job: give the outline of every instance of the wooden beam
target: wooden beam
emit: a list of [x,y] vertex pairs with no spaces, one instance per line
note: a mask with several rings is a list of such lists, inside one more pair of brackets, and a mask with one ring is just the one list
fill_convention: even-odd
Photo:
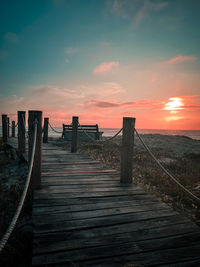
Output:
[[123,131],[122,142],[121,161],[121,162],[120,183],[132,183],[132,178],[133,158],[133,153],[134,139],[135,119],[136,118],[124,117],[123,120]]
[[71,148],[71,152],[73,153],[77,152],[77,145],[78,139],[77,141],[78,133],[77,135],[78,124],[78,120],[79,118],[74,116],[72,119],[72,139]]
[[33,147],[34,129],[36,127],[36,123],[34,122],[37,122],[37,131],[36,144],[34,161],[32,171],[30,184],[32,189],[39,189],[41,184],[41,161],[42,137],[42,111],[31,111],[33,110],[29,111],[28,125],[29,131],[29,139],[28,144],[29,148],[28,155],[29,163],[30,165],[32,151]]
[[15,137],[15,121],[12,121],[12,137]]
[[18,150],[20,154],[25,153],[26,149],[25,131],[26,130],[25,127],[25,111],[18,111]]
[[9,139],[10,136],[10,120],[8,116],[7,118],[7,130],[8,128],[7,133]]
[[7,123],[8,123],[7,119],[7,115],[5,114],[3,114],[2,117],[2,132],[3,142],[6,143],[8,139],[8,128]]
[[44,128],[43,137],[43,143],[47,143],[48,141],[48,130],[49,118],[44,118],[44,126],[43,130]]

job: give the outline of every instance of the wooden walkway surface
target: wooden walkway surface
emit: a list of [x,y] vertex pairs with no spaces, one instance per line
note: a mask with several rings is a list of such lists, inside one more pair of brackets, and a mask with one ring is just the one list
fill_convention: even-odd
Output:
[[174,211],[166,205],[147,193],[142,189],[134,184],[130,185],[119,184],[119,174],[115,171],[103,167],[101,163],[90,159],[87,155],[73,154],[51,144],[44,144],[43,148],[42,173],[42,188],[34,192],[33,210],[34,236],[32,266],[130,266],[165,266],[200,266],[200,228],[183,216]]
[[153,197],[149,195],[142,189],[135,185],[123,185],[119,183],[119,174],[112,170],[103,168],[102,164],[84,155],[69,153],[53,145],[48,144],[43,146],[42,177],[42,188],[34,193],[33,213],[34,227],[33,266],[47,265],[62,266],[123,266],[127,264],[139,264],[147,266],[155,265],[178,266],[200,266],[200,229],[193,223]]

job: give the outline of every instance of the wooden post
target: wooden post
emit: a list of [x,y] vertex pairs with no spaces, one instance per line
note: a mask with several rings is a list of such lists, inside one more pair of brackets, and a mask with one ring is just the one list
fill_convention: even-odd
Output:
[[7,118],[7,129],[8,127],[7,133],[9,139],[10,136],[10,120],[8,116]]
[[96,132],[97,130],[96,135],[96,140],[99,140],[99,131],[98,124],[96,124]]
[[3,142],[6,143],[8,139],[8,131],[7,120],[7,116],[8,115],[4,114],[2,116],[2,132]]
[[72,120],[72,136],[71,151],[72,153],[77,152],[77,145],[78,129],[78,119],[80,118],[76,117],[73,117]]
[[43,143],[47,143],[48,141],[48,130],[49,118],[44,118],[43,134]]
[[64,139],[64,123],[63,126],[62,137],[60,138]]
[[28,125],[29,133],[28,148],[29,146],[28,155],[29,163],[30,165],[32,151],[33,147],[34,131],[35,126],[36,128],[35,119],[37,122],[37,135],[36,140],[35,155],[34,160],[31,177],[30,184],[31,188],[34,189],[39,189],[41,184],[41,160],[42,140],[42,111],[31,111],[33,110],[29,111]]
[[18,111],[18,150],[20,154],[24,153],[26,152],[26,148],[25,131],[25,111]]
[[121,161],[121,162],[120,183],[132,183],[132,175],[133,159],[133,155],[134,137],[135,121],[136,119],[135,118],[125,117],[123,119],[123,131],[122,142]]
[[15,137],[15,121],[12,121],[12,137]]

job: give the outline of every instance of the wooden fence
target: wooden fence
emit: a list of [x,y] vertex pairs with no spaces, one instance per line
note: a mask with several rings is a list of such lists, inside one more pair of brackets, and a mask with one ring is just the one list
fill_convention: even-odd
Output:
[[[48,143],[48,132],[49,118],[44,118],[44,123],[42,129],[42,111],[35,111],[30,110],[28,113],[28,161],[30,161],[32,150],[33,143],[34,121],[36,120],[38,124],[37,133],[37,138],[35,155],[34,160],[33,169],[31,177],[31,189],[39,189],[41,182],[41,169],[42,147],[42,132],[43,134],[43,143]],[[135,126],[135,118],[127,117],[123,117],[123,132],[122,139],[121,158],[121,162],[120,183],[132,183],[133,157],[134,136]],[[18,151],[20,155],[26,152],[26,111],[18,111],[18,122],[16,125],[14,120],[12,123],[12,137],[15,137],[15,129],[18,125]],[[78,148],[78,138],[77,131],[78,133],[79,117],[72,117],[72,132],[71,149],[71,153],[76,153]],[[3,142],[6,143],[9,137],[9,119],[6,114],[2,114],[2,132]]]

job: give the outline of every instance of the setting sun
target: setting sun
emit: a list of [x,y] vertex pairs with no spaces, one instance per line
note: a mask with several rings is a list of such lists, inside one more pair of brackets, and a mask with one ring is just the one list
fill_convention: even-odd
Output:
[[177,97],[173,97],[168,100],[170,100],[169,102],[165,104],[165,108],[163,109],[173,111],[182,110],[183,108],[183,100],[181,98]]

